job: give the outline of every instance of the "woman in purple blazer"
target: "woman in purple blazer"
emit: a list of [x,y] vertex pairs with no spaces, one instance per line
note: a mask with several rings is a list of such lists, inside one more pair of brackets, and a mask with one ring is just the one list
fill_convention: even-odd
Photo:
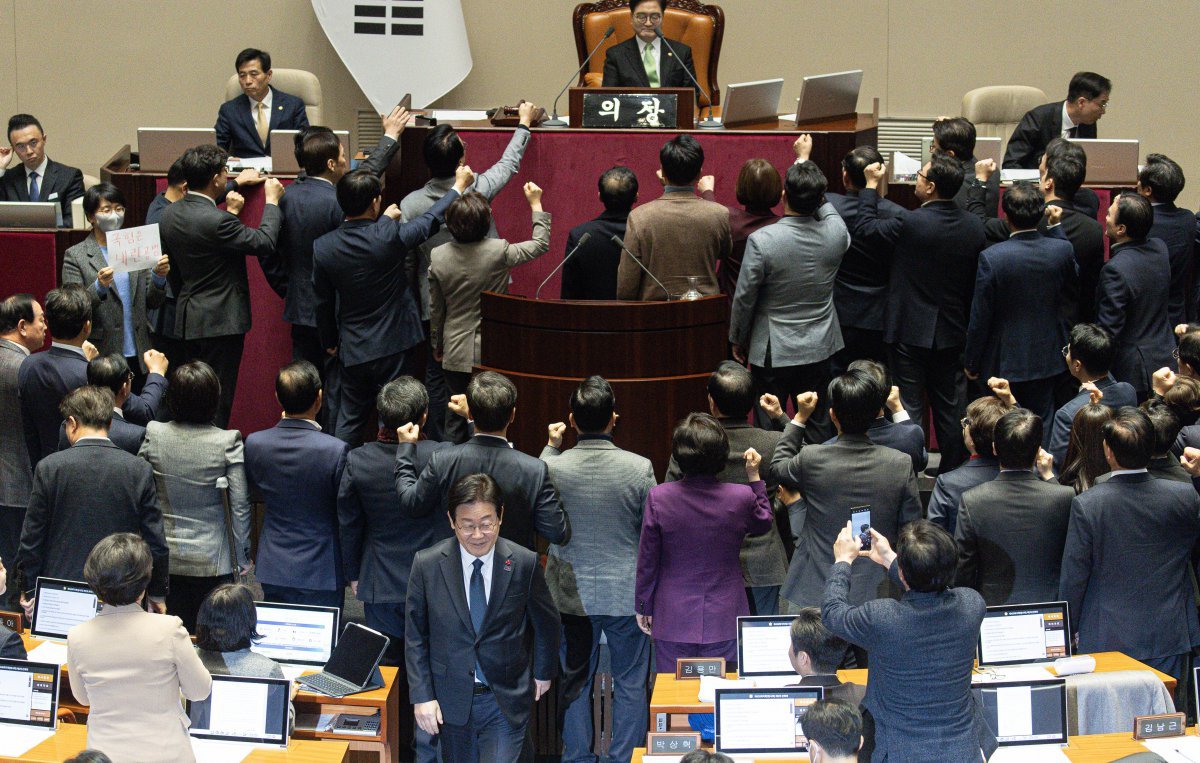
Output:
[[729,665],[736,662],[736,617],[749,614],[738,555],[745,535],[768,532],[773,521],[772,506],[758,471],[762,457],[752,448],[743,454],[749,485],[723,483],[716,480],[730,452],[727,435],[717,420],[707,414],[693,413],[675,428],[673,435],[673,457],[684,475],[679,481],[662,484],[650,490],[645,507],[637,562],[636,606],[638,626],[655,640],[657,672],[674,672],[677,657],[725,657]]

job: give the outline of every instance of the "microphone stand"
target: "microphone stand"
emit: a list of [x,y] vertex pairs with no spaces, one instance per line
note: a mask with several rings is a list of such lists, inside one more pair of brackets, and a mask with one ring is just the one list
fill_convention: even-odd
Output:
[[[660,29],[656,29],[655,34],[663,43],[668,49],[671,54],[679,63],[684,69],[688,76],[696,86],[697,90],[704,92],[704,89],[686,66],[684,66],[682,61]],[[698,122],[697,127],[701,129],[722,129],[724,124],[720,121],[712,118],[712,94],[710,90],[707,94],[710,102],[708,109],[708,117]]]
[[568,126],[568,122],[559,118],[557,110],[557,104],[561,97],[582,72],[599,49],[608,38],[613,35],[616,27],[610,26],[605,33],[601,40],[589,54],[585,59],[583,63],[555,99],[552,111],[552,119],[542,122],[540,126],[546,128],[564,128]]
[[671,300],[670,293],[658,278],[642,263],[638,257],[625,247],[621,236],[614,234],[610,240],[615,244],[636,263],[641,270],[647,275],[664,291],[667,301]]
[[535,300],[540,299],[540,291],[557,272],[562,269],[568,260],[576,254],[580,249],[590,238],[590,232],[585,232],[576,245],[541,283],[535,293]]

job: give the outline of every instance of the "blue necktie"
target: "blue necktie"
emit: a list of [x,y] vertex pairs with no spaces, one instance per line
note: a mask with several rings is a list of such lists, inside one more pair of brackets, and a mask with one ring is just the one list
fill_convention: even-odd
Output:
[[[483,626],[487,605],[483,577],[481,571],[483,564],[482,559],[476,559],[473,563],[474,568],[471,576],[469,590],[469,605],[472,623],[476,635],[480,634]],[[476,676],[476,681],[483,684],[487,684],[487,680],[484,674],[482,667],[477,658],[475,666]]]
[[36,172],[30,172],[29,195],[29,199],[33,202],[39,201],[40,190],[38,185]]

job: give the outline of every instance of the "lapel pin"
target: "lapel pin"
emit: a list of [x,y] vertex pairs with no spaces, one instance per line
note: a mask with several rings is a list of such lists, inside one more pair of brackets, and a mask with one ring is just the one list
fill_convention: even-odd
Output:
[[511,572],[512,566],[512,559],[506,559],[504,565],[504,570],[507,572]]

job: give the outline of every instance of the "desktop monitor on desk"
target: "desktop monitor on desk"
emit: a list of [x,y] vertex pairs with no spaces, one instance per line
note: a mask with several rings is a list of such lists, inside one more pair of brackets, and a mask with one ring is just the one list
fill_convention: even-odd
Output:
[[742,616],[737,618],[738,678],[764,676],[794,676],[799,681],[789,657],[791,625],[795,617],[779,615],[775,616]]
[[96,616],[100,608],[98,597],[85,582],[39,577],[36,583],[31,635],[38,638],[56,641],[65,641],[71,628]]
[[172,164],[191,148],[203,145],[216,144],[216,131],[212,128],[148,128],[138,128],[138,138],[139,168],[141,172],[166,173]]
[[56,202],[0,202],[0,228],[55,228],[61,226],[61,206]]
[[993,606],[987,607],[978,640],[978,659],[980,667],[1019,664],[1048,663],[1071,655],[1069,613],[1066,601],[1041,603]]
[[803,731],[802,720],[809,707],[824,697],[824,687],[788,687],[775,689],[718,688],[715,692],[715,750],[723,754],[752,756],[757,759],[768,759],[777,755],[794,755],[808,751],[808,741]]
[[753,82],[731,84],[727,86],[721,121],[724,126],[769,122],[774,123],[778,121],[778,111],[784,80],[780,78]]
[[1086,184],[1094,186],[1136,186],[1139,169],[1140,141],[1131,139],[1087,139],[1071,138],[1071,142],[1078,144],[1087,156]]
[[1064,746],[1068,744],[1068,727],[1066,681],[1060,677],[1034,681],[1010,681],[974,684],[972,691],[990,729],[995,735],[1000,746],[1051,745]]
[[291,683],[288,679],[213,675],[210,694],[204,700],[188,701],[189,734],[194,739],[288,747],[289,707]]
[[797,103],[796,121],[798,126],[810,122],[841,117],[847,117],[856,114],[863,74],[862,69],[843,72],[804,77],[800,96]]
[[338,608],[262,602],[255,602],[257,618],[257,632],[263,637],[251,645],[251,650],[283,664],[314,667],[318,669],[324,666],[330,658],[336,645],[339,629],[340,612]]

